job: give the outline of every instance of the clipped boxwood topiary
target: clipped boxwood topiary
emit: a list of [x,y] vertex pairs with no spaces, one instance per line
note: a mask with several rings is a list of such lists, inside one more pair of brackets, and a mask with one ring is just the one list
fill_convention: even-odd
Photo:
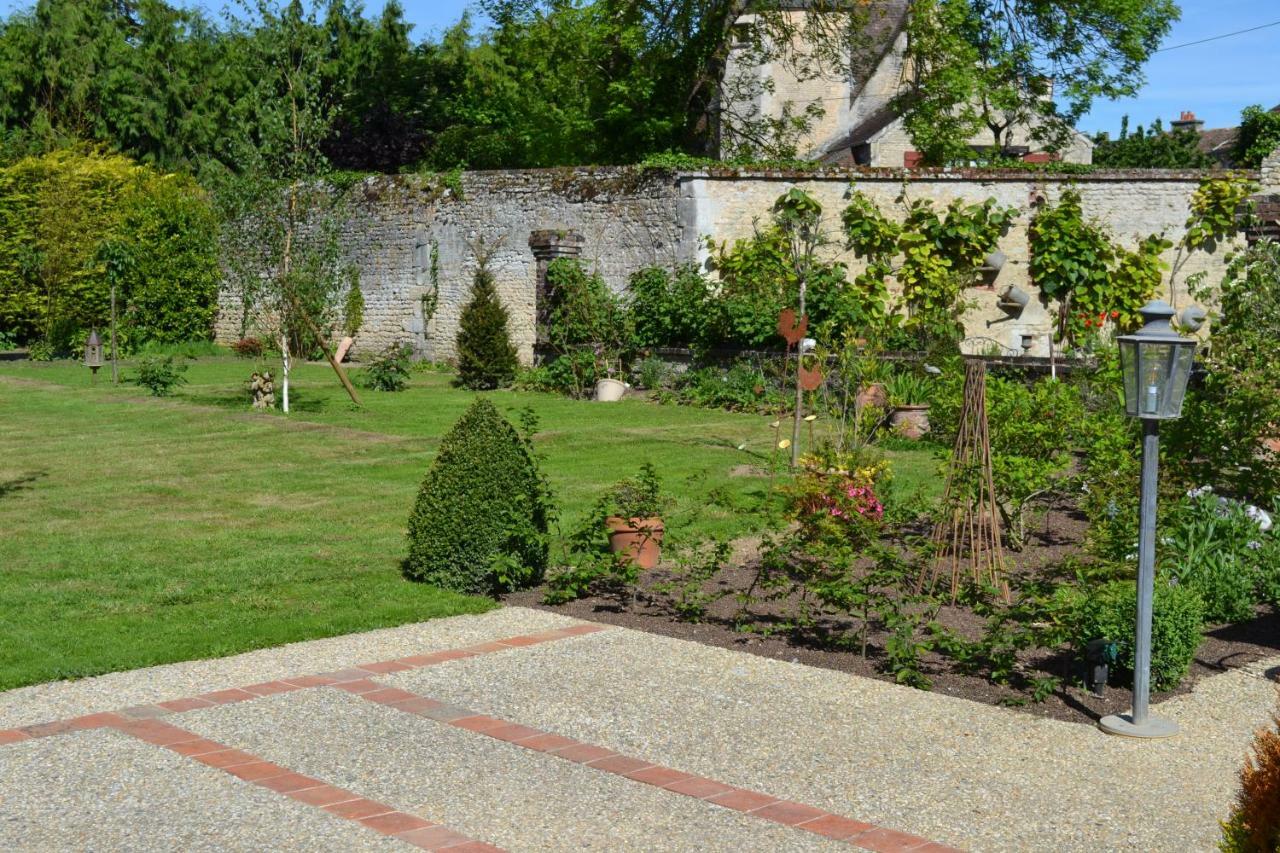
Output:
[[[1198,593],[1186,585],[1178,585],[1157,577],[1154,590],[1152,632],[1151,688],[1161,692],[1174,689],[1187,673],[1202,639],[1204,604]],[[1136,613],[1136,584],[1132,581],[1114,581],[1104,585],[1080,601],[1075,607],[1073,641],[1076,649],[1083,650],[1089,641],[1103,637],[1117,644],[1117,664],[1112,673],[1112,683],[1118,686],[1131,683],[1133,674]]]
[[539,582],[546,568],[549,496],[527,442],[487,399],[478,398],[444,438],[439,453],[423,481],[409,523],[409,555],[405,570],[409,576],[438,586],[467,593],[490,594]]

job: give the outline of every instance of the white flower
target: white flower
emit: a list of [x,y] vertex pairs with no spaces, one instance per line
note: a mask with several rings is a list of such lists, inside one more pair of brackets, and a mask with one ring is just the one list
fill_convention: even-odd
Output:
[[1204,485],[1204,486],[1190,490],[1186,494],[1188,498],[1195,499],[1199,498],[1206,494],[1209,494],[1213,492],[1213,487],[1210,485]]
[[1255,540],[1251,540],[1245,545],[1248,549],[1256,551],[1262,549],[1262,544]]
[[1273,527],[1273,522],[1269,513],[1253,505],[1247,505],[1244,509],[1245,514],[1258,525],[1259,529],[1264,532],[1268,531]]

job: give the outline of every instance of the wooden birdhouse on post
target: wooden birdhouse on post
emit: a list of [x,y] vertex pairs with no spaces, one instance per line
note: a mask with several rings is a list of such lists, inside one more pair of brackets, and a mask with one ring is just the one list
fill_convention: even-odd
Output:
[[85,354],[85,365],[91,369],[95,382],[97,370],[103,366],[103,355],[102,344],[95,329],[90,332],[89,338],[86,343]]

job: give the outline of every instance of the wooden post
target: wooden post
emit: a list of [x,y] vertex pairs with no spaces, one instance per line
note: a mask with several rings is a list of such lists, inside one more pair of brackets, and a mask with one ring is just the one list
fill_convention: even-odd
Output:
[[119,385],[119,380],[116,326],[117,321],[116,300],[116,286],[113,281],[111,289],[111,348],[113,385]]

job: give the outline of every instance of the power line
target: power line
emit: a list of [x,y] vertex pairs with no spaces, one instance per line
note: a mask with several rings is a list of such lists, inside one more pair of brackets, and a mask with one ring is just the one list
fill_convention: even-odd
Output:
[[1280,20],[1246,29],[1168,47],[1157,49],[1156,53],[1163,52],[1208,43],[1273,27],[1280,26]]

